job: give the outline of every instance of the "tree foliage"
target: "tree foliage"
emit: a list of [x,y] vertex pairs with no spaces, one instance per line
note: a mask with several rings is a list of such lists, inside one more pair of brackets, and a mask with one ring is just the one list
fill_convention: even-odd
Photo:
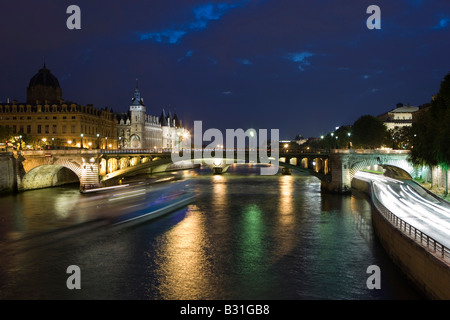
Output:
[[355,148],[365,148],[374,149],[380,147],[386,143],[389,135],[386,127],[382,121],[376,117],[369,115],[363,115],[355,121],[353,125],[352,130],[353,141]]
[[414,122],[412,127],[413,137],[413,147],[411,153],[411,159],[416,164],[435,166],[439,165],[447,169],[450,163],[450,72],[441,83],[440,89],[438,93],[431,102],[431,106]]

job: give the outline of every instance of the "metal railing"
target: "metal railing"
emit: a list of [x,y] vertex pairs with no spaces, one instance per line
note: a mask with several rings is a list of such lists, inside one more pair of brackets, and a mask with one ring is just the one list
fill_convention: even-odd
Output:
[[408,223],[397,216],[384,206],[378,198],[374,192],[372,192],[372,199],[375,206],[380,213],[390,222],[403,233],[420,245],[425,248],[436,257],[440,259],[446,263],[450,263],[450,249],[441,243]]

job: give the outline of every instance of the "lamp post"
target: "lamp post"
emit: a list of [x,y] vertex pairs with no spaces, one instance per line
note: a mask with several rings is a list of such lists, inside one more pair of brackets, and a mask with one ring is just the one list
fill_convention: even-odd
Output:
[[349,132],[347,133],[349,141],[348,144],[348,148],[351,149],[352,147],[351,137],[351,133]]
[[80,148],[83,149],[83,136],[84,136],[82,132],[80,135]]
[[51,138],[52,142],[52,149],[54,149],[54,137]]
[[119,143],[118,148],[121,149],[121,141],[122,143],[121,139],[122,141],[122,137],[117,138],[119,139]]
[[19,142],[19,150],[22,150],[22,135],[20,135],[19,138],[20,139]]
[[100,136],[97,132],[96,137],[97,135],[97,149],[99,149],[100,148],[99,143],[99,136]]
[[109,141],[107,141],[108,137],[105,137],[105,149],[109,149],[108,148],[107,142]]

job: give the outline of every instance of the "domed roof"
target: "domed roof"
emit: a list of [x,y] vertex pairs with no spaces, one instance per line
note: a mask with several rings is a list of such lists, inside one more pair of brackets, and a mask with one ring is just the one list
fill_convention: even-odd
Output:
[[45,63],[43,67],[43,68],[40,69],[37,74],[34,75],[31,79],[29,83],[29,87],[33,87],[39,85],[41,85],[47,87],[60,88],[59,82],[57,78],[51,73],[49,69],[46,68]]
[[27,103],[42,103],[57,104],[62,101],[62,90],[57,79],[44,64],[43,68],[40,69],[37,74],[32,77],[29,83],[27,90]]

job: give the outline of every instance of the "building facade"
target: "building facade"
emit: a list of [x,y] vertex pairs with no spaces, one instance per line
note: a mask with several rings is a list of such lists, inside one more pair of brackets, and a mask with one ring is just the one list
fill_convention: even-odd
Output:
[[72,102],[67,102],[62,99],[62,90],[56,77],[44,66],[31,79],[27,88],[27,102],[21,103],[15,100],[0,105],[0,126],[10,131],[15,138],[25,136],[29,137],[27,146],[20,143],[20,148],[41,149],[65,147],[90,148],[117,148],[116,127],[115,114],[107,107],[98,110],[92,105],[83,106]]
[[401,103],[398,103],[395,108],[384,114],[378,117],[383,121],[386,126],[388,130],[395,130],[407,126],[411,126],[413,122],[414,114],[420,109],[418,107],[407,105],[406,106]]
[[156,150],[165,149],[178,150],[190,144],[190,134],[188,130],[183,127],[181,119],[180,121],[175,113],[173,116],[170,112],[166,114],[165,110],[163,109],[160,116],[156,116],[147,114],[147,110],[138,87],[134,89],[134,95],[132,99],[131,104],[127,113],[116,114],[117,122],[117,135],[119,143],[119,148],[128,149],[154,149]]

